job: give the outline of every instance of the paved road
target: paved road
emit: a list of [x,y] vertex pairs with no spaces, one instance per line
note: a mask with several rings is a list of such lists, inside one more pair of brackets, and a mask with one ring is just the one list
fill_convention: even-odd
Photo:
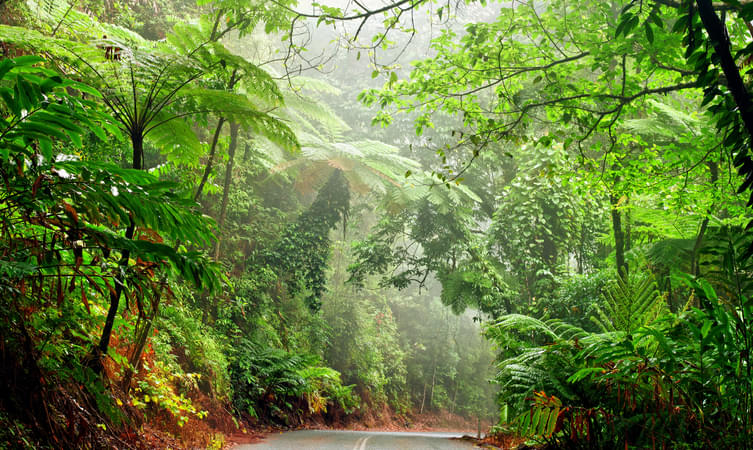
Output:
[[411,432],[380,432],[358,431],[306,430],[269,435],[263,442],[256,444],[248,444],[237,447],[238,450],[260,450],[264,449],[291,450],[325,449],[330,450],[420,450],[428,449],[449,450],[468,450],[474,447],[472,443],[452,438],[463,436],[457,433]]

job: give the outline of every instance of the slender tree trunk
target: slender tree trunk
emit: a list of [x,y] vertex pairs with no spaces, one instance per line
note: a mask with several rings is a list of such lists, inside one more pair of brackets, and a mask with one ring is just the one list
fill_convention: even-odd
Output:
[[[200,197],[209,178],[209,174],[212,173],[212,166],[214,163],[214,156],[217,151],[217,145],[220,139],[220,134],[222,131],[222,126],[225,125],[225,117],[220,117],[217,121],[217,126],[214,130],[214,134],[212,137],[212,143],[209,149],[209,155],[207,159],[207,164],[204,168],[204,173],[202,176],[193,198],[194,202],[198,202]],[[201,310],[201,321],[206,323],[209,316],[209,308],[206,307]],[[206,294],[202,294],[202,299],[206,302]],[[219,240],[219,232],[217,238]]]
[[250,155],[250,145],[247,143],[244,148],[244,152],[243,155],[242,160],[244,163],[247,162]]
[[615,195],[610,195],[610,199],[612,223],[613,232],[615,243],[616,266],[617,266],[618,275],[625,279],[627,278],[628,272],[628,267],[625,258],[625,247],[624,232],[623,234],[621,215],[617,205],[619,199]]
[[[118,274],[114,277],[115,285],[110,293],[110,302],[101,337],[93,355],[92,362],[92,367],[95,372],[99,373],[103,368],[101,358],[106,354],[108,350],[115,318],[118,311],[120,298],[124,289],[125,283],[125,275],[130,257],[130,250],[123,250],[121,258],[118,264],[119,267]],[[138,129],[131,134],[132,150],[132,168],[139,170],[143,169],[143,135]],[[129,240],[133,238],[135,231],[135,222],[132,216],[125,232],[125,238]]]
[[[623,215],[624,229],[624,241],[625,239],[624,248],[625,253],[629,252],[632,248],[632,241],[631,224],[632,226],[631,218],[630,209],[626,208]],[[628,197],[624,202],[626,207],[629,205],[630,201]]]
[[143,150],[143,140],[144,138],[142,130],[135,130],[131,136],[132,146],[132,168],[135,169],[142,170],[143,168],[144,153]]
[[586,228],[584,224],[581,224],[580,238],[577,253],[577,273],[583,276],[584,270],[584,264],[585,244],[585,240]]
[[[119,263],[121,269],[119,273],[115,278],[115,285],[110,294],[110,303],[102,333],[94,359],[99,359],[106,354],[109,347],[115,317],[118,311],[120,298],[124,287],[125,278],[123,274],[127,267],[130,256],[130,250],[124,250]],[[135,224],[132,219],[126,231],[125,235],[126,239],[132,239],[135,231]],[[94,369],[98,372],[102,369],[101,360],[95,363]]]
[[701,20],[713,46],[726,79],[726,84],[732,95],[739,109],[740,116],[749,135],[753,137],[753,103],[747,90],[739,69],[731,53],[727,30],[714,10],[712,0],[697,0],[696,2]]
[[419,412],[419,414],[422,414],[424,409],[425,402],[426,396],[426,392],[427,384],[425,381],[424,385],[423,390],[422,400]]
[[203,175],[194,197],[194,201],[198,201],[202,194],[203,189],[207,181],[212,169],[219,138],[222,128],[227,119],[220,117],[217,124],[213,137],[208,158]]
[[[702,223],[693,248],[691,258],[691,271],[696,277],[700,276],[699,257],[699,253],[709,222],[709,216],[714,207],[713,203],[707,212],[707,214]],[[711,190],[715,189],[716,182],[718,181],[718,166],[716,162],[708,162],[707,164],[710,172]]]
[[455,380],[455,384],[452,402],[450,413],[453,415],[456,407],[456,398],[459,384],[457,376],[456,376]]
[[435,360],[434,368],[433,371],[430,398],[430,407],[434,408],[433,397],[435,387],[436,373],[437,365]]
[[[213,164],[219,137],[224,123],[227,122],[226,118],[220,116],[214,133],[206,167],[200,183],[194,197],[194,201],[198,201],[202,194],[203,189],[211,172]],[[238,75],[238,70],[236,67],[233,71],[228,82],[227,87],[228,90],[233,90],[235,86],[240,79]]]
[[230,125],[230,141],[228,151],[228,161],[226,167],[223,194],[218,221],[218,233],[216,243],[215,241],[214,256],[215,260],[219,260],[221,241],[225,221],[230,189],[232,180],[232,174],[234,166],[234,159],[237,147],[239,131],[239,125],[233,121]]

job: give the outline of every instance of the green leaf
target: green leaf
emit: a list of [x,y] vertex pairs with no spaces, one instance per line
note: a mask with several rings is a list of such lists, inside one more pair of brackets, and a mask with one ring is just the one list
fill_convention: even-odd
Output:
[[35,131],[47,136],[51,136],[60,139],[67,140],[67,135],[56,128],[45,124],[34,121],[25,121],[20,124],[18,128],[25,131]]
[[14,67],[14,63],[12,59],[2,59],[4,60],[0,60],[0,79],[3,79],[6,74]]
[[65,84],[65,86],[69,86],[79,91],[90,95],[96,98],[102,98],[102,94],[94,88],[84,83],[72,80],[68,80]]
[[42,156],[48,161],[50,161],[53,159],[53,155],[51,141],[48,139],[41,139],[38,141]]
[[13,59],[13,60],[17,66],[30,66],[34,64],[40,63],[45,61],[45,59],[39,56],[35,55],[25,55]]

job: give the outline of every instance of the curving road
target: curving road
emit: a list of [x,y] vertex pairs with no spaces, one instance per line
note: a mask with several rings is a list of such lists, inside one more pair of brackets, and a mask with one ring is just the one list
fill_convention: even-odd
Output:
[[463,434],[438,432],[381,432],[359,431],[309,430],[302,430],[269,435],[263,442],[255,444],[246,444],[235,448],[239,450],[260,450],[264,449],[289,450],[325,449],[330,450],[426,450],[430,449],[447,450],[467,450],[475,447],[473,443],[453,438],[459,438]]

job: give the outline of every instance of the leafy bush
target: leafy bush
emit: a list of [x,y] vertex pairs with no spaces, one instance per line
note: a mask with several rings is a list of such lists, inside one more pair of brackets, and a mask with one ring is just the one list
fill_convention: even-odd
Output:
[[154,339],[156,345],[162,344],[169,346],[158,353],[162,355],[168,355],[172,352],[183,352],[190,365],[182,370],[200,373],[207,381],[210,394],[221,400],[229,400],[231,396],[230,376],[228,370],[229,364],[222,345],[211,329],[203,325],[199,317],[192,315],[190,311],[180,305],[171,305],[164,308],[157,326],[158,332]]
[[181,393],[177,393],[172,386],[176,384],[188,384],[196,388],[196,381],[200,376],[196,374],[179,374],[171,373],[164,364],[157,362],[152,368],[145,364],[144,369],[146,374],[144,378],[137,381],[136,393],[131,398],[131,404],[140,409],[147,409],[150,405],[168,412],[175,418],[179,426],[183,426],[189,419],[192,414],[200,419],[206,417],[207,412],[197,410],[193,405],[190,399]]
[[695,308],[680,315],[666,313],[655,321],[649,313],[645,322],[626,329],[591,334],[557,320],[541,321],[527,316],[509,315],[487,328],[488,335],[506,348],[510,356],[501,363],[497,380],[502,386],[501,396],[512,405],[521,432],[564,448],[579,442],[591,448],[649,447],[667,445],[691,448],[744,448],[751,439],[753,378],[750,374],[750,336],[753,331],[753,301],[744,297],[740,302],[719,298],[710,284],[703,280],[689,280],[696,294],[706,306],[703,310]]
[[348,413],[358,406],[359,401],[352,391],[353,386],[343,386],[338,372],[330,368],[320,366],[320,359],[315,355],[290,353],[281,349],[264,347],[248,340],[243,340],[231,368],[231,378],[234,388],[233,402],[236,410],[261,420],[275,422],[283,421],[287,424],[291,418],[300,421],[304,415],[327,412],[327,407],[335,405]]
[[527,313],[536,317],[543,317],[555,319],[561,319],[571,324],[582,328],[587,331],[599,331],[598,327],[588,318],[594,314],[594,308],[604,304],[603,296],[606,286],[612,275],[604,270],[593,274],[569,276],[565,279],[557,280],[560,284],[558,288],[551,295],[536,299],[535,304],[528,308]]

